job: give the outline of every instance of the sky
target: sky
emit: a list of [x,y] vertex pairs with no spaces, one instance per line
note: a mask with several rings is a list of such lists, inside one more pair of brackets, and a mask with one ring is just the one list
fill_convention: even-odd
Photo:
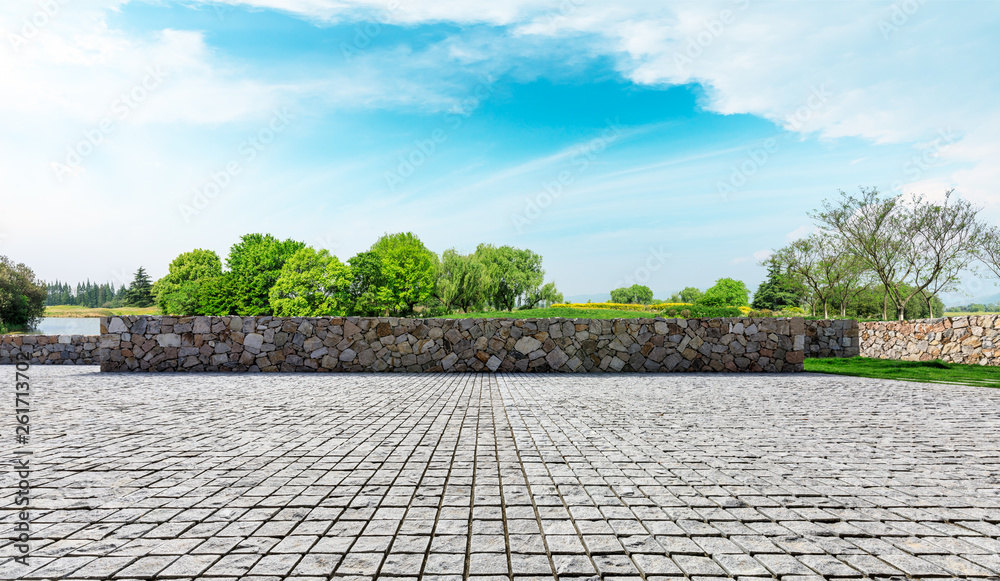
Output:
[[[982,207],[982,217],[1000,224],[1000,3],[983,1],[914,0],[855,2],[496,0],[485,2],[450,0],[6,0],[0,14],[0,254],[30,265],[42,280],[128,282],[139,265],[157,279],[176,255],[195,248],[213,249],[223,257],[243,233],[264,232],[327,249],[345,261],[387,232],[412,231],[432,250],[472,252],[479,243],[508,244],[541,253],[547,275],[567,297],[600,299],[619,285],[646,284],[662,299],[686,286],[705,288],[721,277],[738,278],[754,290],[766,273],[759,264],[770,252],[814,230],[808,214],[842,191],[873,185],[882,191],[940,196],[948,189]],[[994,295],[996,281],[968,276],[961,286],[967,296]]]

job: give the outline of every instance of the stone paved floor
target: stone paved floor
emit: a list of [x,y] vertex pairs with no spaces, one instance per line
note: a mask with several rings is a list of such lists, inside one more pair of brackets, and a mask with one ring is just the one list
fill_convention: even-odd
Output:
[[[811,375],[322,375],[98,374],[94,368],[34,367],[33,448],[36,454],[34,555],[28,568],[4,559],[0,579],[245,579],[412,578],[546,579],[599,576],[608,579],[999,577],[1000,562],[1000,390]],[[0,481],[4,496],[3,538],[11,538],[12,474],[5,470]],[[0,424],[5,442],[14,429],[6,409]],[[13,383],[12,366],[0,370]],[[9,540],[0,555],[13,553]]]

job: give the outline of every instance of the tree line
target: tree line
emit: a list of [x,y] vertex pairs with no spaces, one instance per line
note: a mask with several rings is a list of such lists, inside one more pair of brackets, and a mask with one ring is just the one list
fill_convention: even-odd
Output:
[[963,276],[977,276],[984,268],[1000,277],[1000,230],[979,220],[979,208],[947,191],[939,202],[916,195],[883,196],[874,188],[861,187],[856,195],[840,192],[839,199],[825,200],[821,209],[810,213],[816,224],[815,232],[773,252],[762,264],[768,268],[768,276],[755,296],[755,308],[779,308],[783,305],[808,304],[814,313],[829,317],[832,308],[842,316],[881,316],[882,320],[941,316],[945,307],[937,297],[942,293],[958,291]]
[[528,249],[480,244],[472,254],[464,255],[451,248],[439,256],[425,247],[416,235],[408,232],[382,235],[368,250],[358,253],[345,263],[324,249],[316,249],[294,239],[279,240],[269,234],[246,234],[231,248],[225,262],[212,250],[196,249],[179,255],[169,266],[169,272],[152,286],[153,299],[164,313],[184,315],[369,316],[429,316],[445,314],[459,308],[466,313],[485,309],[508,311],[563,301],[553,282],[545,283],[541,256]]
[[79,283],[74,287],[68,283],[57,281],[53,283],[46,283],[47,297],[44,304],[48,306],[63,305],[77,305],[92,308],[112,308],[124,306],[128,286],[124,285],[117,288],[113,283],[105,283],[101,284],[93,283],[89,279],[84,283]]

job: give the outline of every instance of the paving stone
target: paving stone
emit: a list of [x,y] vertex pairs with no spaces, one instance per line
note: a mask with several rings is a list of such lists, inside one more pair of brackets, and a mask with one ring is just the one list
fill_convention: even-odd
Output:
[[69,578],[94,579],[106,579],[110,578],[117,572],[123,569],[129,564],[137,559],[133,557],[101,557],[92,560],[84,566],[69,574]]
[[232,576],[239,577],[249,572],[252,567],[262,556],[254,554],[239,554],[235,553],[224,556],[204,573],[205,576],[214,576],[225,577]]
[[35,569],[26,575],[27,578],[32,579],[59,578],[68,575],[82,568],[95,559],[94,557],[61,557],[50,562],[42,567]]
[[685,573],[692,576],[707,575],[715,575],[726,576],[726,571],[710,558],[705,556],[681,555],[674,555],[673,559]]
[[[81,368],[38,367],[38,413],[60,429],[47,436],[37,472],[39,491],[61,490],[66,500],[85,499],[87,506],[38,512],[33,569],[15,572],[10,562],[0,564],[0,578],[269,580],[368,579],[528,579],[577,578],[630,579],[810,579],[902,576],[987,578],[1000,576],[1000,499],[995,495],[1000,441],[1000,390],[816,375],[613,375],[578,377],[547,375],[170,375],[127,376]],[[122,433],[122,425],[142,426],[142,431]],[[9,474],[0,474],[0,487],[9,485]]]
[[196,578],[205,571],[214,563],[221,558],[217,555],[201,555],[192,554],[181,556],[159,573],[158,577],[178,577],[182,578],[187,577]]

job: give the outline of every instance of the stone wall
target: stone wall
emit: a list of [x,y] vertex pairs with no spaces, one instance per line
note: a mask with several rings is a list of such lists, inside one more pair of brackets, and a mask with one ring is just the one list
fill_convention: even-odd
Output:
[[93,335],[0,335],[0,364],[10,364],[26,358],[30,364],[99,364],[98,353],[99,336]]
[[858,321],[851,319],[842,319],[838,320],[805,320],[805,358],[828,358],[852,357],[860,355],[860,342]]
[[447,372],[476,371],[524,372],[765,371],[801,371],[803,367],[804,326],[802,318],[662,319],[571,320],[567,319],[418,319],[386,318],[168,317],[132,316],[101,318],[100,358],[102,371],[364,371]]
[[861,354],[865,357],[883,359],[921,361],[939,359],[951,363],[975,364],[996,366],[1000,364],[1000,315],[983,315],[896,322],[860,322]]

